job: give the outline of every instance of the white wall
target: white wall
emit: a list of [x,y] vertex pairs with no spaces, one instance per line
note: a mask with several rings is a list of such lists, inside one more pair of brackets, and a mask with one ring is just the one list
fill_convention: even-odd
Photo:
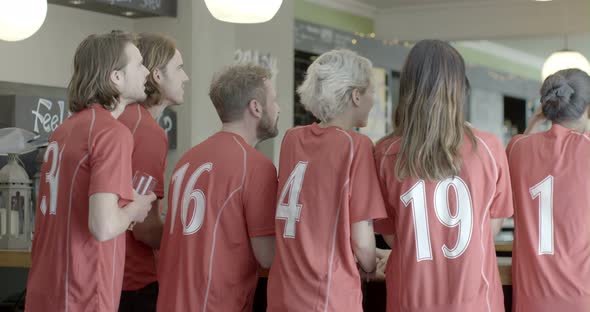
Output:
[[102,14],[61,6],[49,4],[46,20],[40,30],[33,36],[23,41],[17,42],[10,42],[0,41],[0,81],[14,82],[57,87],[67,87],[71,75],[73,56],[78,45],[86,36],[95,33],[103,33],[115,29],[119,29],[129,31],[133,31],[133,20],[121,17]]

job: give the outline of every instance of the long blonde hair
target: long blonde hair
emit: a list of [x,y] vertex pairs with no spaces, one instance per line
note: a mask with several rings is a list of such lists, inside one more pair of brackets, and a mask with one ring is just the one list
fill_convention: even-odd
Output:
[[464,61],[458,52],[446,42],[435,40],[424,40],[417,43],[409,53],[401,73],[399,103],[393,118],[394,128],[393,135],[401,137],[401,146],[395,168],[397,178],[401,180],[406,177],[418,178],[429,181],[435,181],[460,174],[462,160],[460,151],[466,131],[475,148],[476,144],[475,137],[470,128],[465,125],[464,110],[469,95],[469,83],[466,77]]

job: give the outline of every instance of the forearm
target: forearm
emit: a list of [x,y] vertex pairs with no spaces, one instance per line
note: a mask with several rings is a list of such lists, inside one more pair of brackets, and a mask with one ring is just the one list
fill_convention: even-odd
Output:
[[125,232],[132,220],[130,211],[135,208],[133,202],[123,208],[119,208],[117,204],[117,197],[115,196],[114,200],[111,198],[107,198],[103,200],[99,198],[93,198],[94,194],[90,199],[89,226],[89,230],[98,241],[106,241],[112,239]]
[[373,229],[372,222],[368,220],[355,223],[352,226],[352,249],[362,270],[366,272],[373,272],[376,267],[376,246]]
[[135,224],[133,228],[133,234],[136,240],[140,241],[153,249],[159,249],[162,236],[163,228],[163,223],[160,217],[159,212],[159,201],[155,201],[152,203],[152,207],[148,216],[143,222]]

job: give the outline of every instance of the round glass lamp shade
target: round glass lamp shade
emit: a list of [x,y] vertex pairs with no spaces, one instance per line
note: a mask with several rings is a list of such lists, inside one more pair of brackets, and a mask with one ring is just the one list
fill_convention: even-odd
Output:
[[23,40],[31,36],[38,31],[44,22],[47,11],[47,0],[0,0],[0,40],[11,41],[18,41]]
[[560,70],[572,68],[577,68],[590,74],[590,64],[586,58],[580,53],[575,51],[565,50],[563,51],[559,51],[552,54],[549,57],[545,62],[543,66],[542,73],[542,79],[545,80],[549,76],[554,73]]
[[266,22],[272,19],[278,11],[282,3],[282,0],[205,0],[205,3],[210,13],[217,19],[225,22],[245,24],[262,23]]

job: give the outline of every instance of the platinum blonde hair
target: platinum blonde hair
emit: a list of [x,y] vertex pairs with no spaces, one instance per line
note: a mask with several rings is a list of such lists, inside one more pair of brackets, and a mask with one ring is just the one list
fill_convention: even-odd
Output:
[[372,65],[371,61],[350,50],[332,50],[321,55],[311,64],[307,71],[304,82],[298,87],[297,92],[305,109],[309,111],[322,122],[328,121],[341,113],[351,106],[353,89],[358,89],[363,95],[372,84]]

